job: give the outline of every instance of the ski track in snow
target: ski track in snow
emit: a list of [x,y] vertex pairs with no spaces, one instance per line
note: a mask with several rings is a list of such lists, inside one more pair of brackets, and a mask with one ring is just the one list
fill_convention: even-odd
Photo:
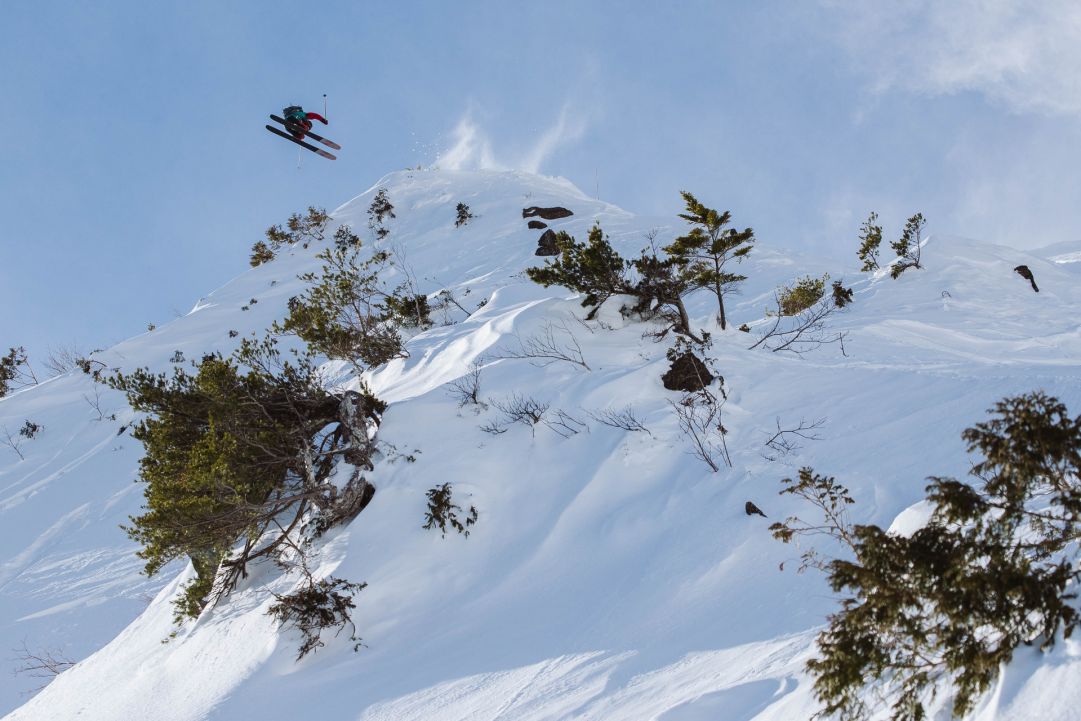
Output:
[[[402,256],[426,293],[449,287],[471,314],[409,338],[410,358],[390,362],[364,379],[389,404],[379,438],[394,446],[370,476],[378,491],[364,514],[319,542],[316,571],[364,582],[355,617],[363,649],[325,633],[326,647],[296,664],[297,632],[279,631],[264,613],[273,597],[296,583],[270,564],[257,565],[227,603],[173,632],[171,599],[191,571],[176,564],[149,580],[120,526],[140,509],[139,446],[123,429],[135,418],[120,394],[101,388],[102,421],[88,404],[94,384],[76,371],[0,400],[0,427],[14,429],[31,418],[45,429],[20,447],[26,458],[0,452],[0,648],[55,649],[80,662],[28,701],[35,681],[0,672],[0,711],[10,721],[57,719],[179,721],[318,718],[328,721],[538,721],[542,719],[694,721],[785,721],[810,717],[817,708],[802,668],[835,599],[820,577],[788,571],[801,550],[771,540],[766,519],[746,517],[742,504],[751,499],[774,520],[797,511],[795,500],[777,495],[778,481],[807,464],[846,483],[856,497],[855,518],[910,533],[927,518],[921,495],[928,474],[963,476],[969,466],[959,434],[1004,395],[1042,388],[1081,413],[1081,292],[1077,246],[1069,244],[1027,253],[962,238],[932,237],[923,249],[924,268],[890,279],[777,248],[764,238],[738,270],[750,279],[726,302],[729,316],[759,331],[774,288],[805,274],[829,273],[854,288],[856,300],[831,326],[848,332],[845,357],[831,346],[797,359],[748,349],[750,335],[715,328],[709,294],[699,293],[688,304],[695,325],[714,334],[712,356],[730,391],[724,418],[734,465],[714,474],[690,454],[660,383],[671,339],[658,343],[643,337],[650,325],[625,321],[610,303],[587,328],[577,296],[559,288],[542,289],[525,279],[541,231],[527,230],[522,207],[563,205],[575,214],[547,224],[582,239],[598,221],[621,253],[636,253],[653,227],[664,240],[684,231],[673,217],[641,218],[583,194],[566,181],[513,172],[407,171],[390,175],[334,211],[334,223],[352,223],[367,244]],[[269,328],[303,286],[296,275],[317,268],[316,246],[289,249],[197,301],[189,314],[93,356],[110,368],[170,370],[175,351],[189,359],[214,350],[229,353],[243,336]],[[971,717],[979,721],[1072,720],[1081,704],[1081,645],[1066,640],[1048,655],[1024,648]],[[497,437],[479,430],[499,412],[456,406],[446,386],[480,361],[482,396],[489,402],[521,392],[585,421],[589,429],[564,439],[547,427],[513,426]],[[481,514],[469,539],[422,530],[424,490],[446,481]],[[591,370],[569,364],[494,357],[548,324],[564,324],[579,342]],[[771,461],[762,444],[776,425],[825,418],[819,440]],[[397,215],[384,242],[367,232],[367,207],[378,188],[386,187]],[[650,433],[631,433],[588,421],[588,411],[632,406]],[[476,217],[462,229],[453,227],[455,203],[467,202]],[[355,383],[341,363],[329,363],[326,375],[340,386]],[[1022,262],[1034,270],[1040,294],[1011,270]],[[944,717],[944,697],[931,716]]]

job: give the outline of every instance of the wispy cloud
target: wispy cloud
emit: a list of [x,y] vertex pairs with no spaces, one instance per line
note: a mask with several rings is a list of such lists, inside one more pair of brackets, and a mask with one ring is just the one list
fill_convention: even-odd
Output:
[[1081,4],[1074,0],[945,0],[903,0],[892,3],[869,3],[858,0],[822,0],[843,43],[873,75],[877,90],[897,88],[934,94],[975,91],[1018,112],[1032,112],[1053,115],[1081,115]]
[[569,103],[564,105],[554,123],[534,139],[528,139],[520,145],[518,150],[508,148],[497,157],[488,134],[475,119],[473,109],[467,110],[457,124],[451,135],[450,147],[439,154],[434,164],[445,169],[513,169],[537,173],[556,150],[573,144],[583,137],[589,123],[583,114],[572,112]]

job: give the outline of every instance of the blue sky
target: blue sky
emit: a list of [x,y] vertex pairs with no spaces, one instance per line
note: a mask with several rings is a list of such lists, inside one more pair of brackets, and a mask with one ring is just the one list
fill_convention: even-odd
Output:
[[[387,172],[421,164],[511,167],[567,177],[589,192],[640,214],[674,214],[683,188],[756,230],[761,244],[806,248],[851,260],[858,224],[875,209],[892,237],[906,216],[921,210],[931,230],[1024,247],[1081,239],[1081,12],[1073,2],[1049,0],[1036,7],[1010,0],[866,3],[845,0],[718,2],[160,2],[8,2],[0,30],[0,58],[7,123],[0,145],[0,346],[25,345],[39,362],[50,346],[103,347],[188,311],[196,299],[245,270],[250,247],[266,227],[309,205],[336,207]],[[294,102],[320,111],[323,92],[329,97],[330,136],[345,148],[333,163],[298,151],[262,130],[266,115]]]

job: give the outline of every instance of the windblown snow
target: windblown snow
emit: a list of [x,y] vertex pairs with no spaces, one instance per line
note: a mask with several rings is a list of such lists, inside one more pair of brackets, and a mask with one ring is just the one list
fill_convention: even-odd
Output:
[[[684,232],[674,203],[671,218],[643,218],[587,196],[564,180],[511,172],[430,170],[393,173],[332,213],[367,239],[367,208],[378,189],[385,188],[398,216],[379,246],[394,253],[426,293],[449,289],[470,315],[454,308],[408,342],[409,356],[370,373],[370,387],[390,405],[378,435],[387,449],[372,475],[375,499],[351,524],[328,535],[318,551],[318,571],[369,584],[355,599],[360,648],[326,633],[326,647],[296,663],[297,632],[279,630],[265,612],[273,597],[296,583],[271,564],[258,568],[233,595],[163,644],[173,630],[171,598],[190,570],[176,565],[149,579],[120,525],[142,505],[136,470],[142,447],[125,432],[133,417],[123,397],[75,371],[0,399],[0,431],[32,419],[45,430],[14,453],[0,445],[0,649],[50,650],[79,662],[31,697],[40,679],[0,672],[0,710],[9,721],[258,719],[530,721],[543,719],[776,721],[808,718],[817,710],[803,666],[835,600],[819,575],[795,573],[799,550],[772,540],[767,525],[798,510],[795,500],[777,495],[781,479],[808,465],[845,483],[856,497],[856,518],[902,532],[918,527],[926,476],[966,474],[969,463],[959,434],[1003,396],[1043,388],[1076,412],[1081,408],[1081,245],[1030,252],[937,234],[923,247],[924,268],[895,279],[856,272],[761,237],[740,271],[749,278],[728,308],[734,327],[720,332],[708,294],[691,297],[693,324],[713,334],[712,356],[730,391],[724,419],[733,464],[715,473],[691,454],[660,381],[672,339],[650,339],[651,325],[624,320],[610,303],[589,323],[576,295],[560,288],[543,289],[526,279],[539,235],[521,216],[526,206],[565,206],[575,214],[548,224],[582,239],[598,221],[625,255],[642,248],[653,228],[662,241]],[[92,356],[109,367],[168,369],[177,351],[186,359],[234,348],[238,338],[267,329],[302,287],[297,274],[318,268],[317,247],[294,248],[199,300],[189,314]],[[855,288],[855,303],[831,321],[848,338],[798,358],[748,348],[776,286],[823,271]],[[1081,646],[1068,640],[1048,655],[1023,647],[973,717],[983,721],[1075,719],[1081,704]],[[478,361],[482,396],[491,402],[521,393],[579,420],[578,433],[514,425],[498,436],[480,430],[498,411],[460,408],[447,388]],[[422,529],[426,489],[448,481],[480,514],[469,538]],[[580,346],[585,365],[498,357],[546,328]],[[763,446],[778,426],[823,419],[818,436],[785,456]],[[596,423],[589,414],[630,406],[648,431],[632,432]],[[466,202],[476,217],[462,228],[453,226],[456,203]],[[1011,270],[1022,263],[1036,275],[1039,294]],[[770,518],[745,515],[745,502],[754,501]]]

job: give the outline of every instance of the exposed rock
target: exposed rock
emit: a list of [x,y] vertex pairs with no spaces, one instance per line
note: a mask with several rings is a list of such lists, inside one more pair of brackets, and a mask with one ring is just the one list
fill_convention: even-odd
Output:
[[544,219],[549,220],[564,218],[573,215],[573,212],[563,207],[543,207],[532,206],[522,210],[523,218],[538,216]]
[[1019,265],[1013,269],[1016,272],[1024,278],[1030,281],[1030,283],[1034,291],[1038,293],[1039,290],[1035,282],[1033,274],[1027,265]]
[[745,511],[748,516],[757,514],[763,517],[767,517],[753,502],[747,501],[745,505]]
[[538,241],[538,247],[534,254],[537,256],[550,256],[559,255],[560,251],[558,247],[557,238],[556,234],[549,228],[540,237]]
[[703,361],[691,352],[688,351],[677,357],[672,362],[670,368],[661,378],[665,389],[691,392],[701,390],[711,384],[715,377],[710,372]]
[[542,229],[547,228],[547,224],[543,222],[536,220],[530,220],[528,223],[528,228],[533,229]]

